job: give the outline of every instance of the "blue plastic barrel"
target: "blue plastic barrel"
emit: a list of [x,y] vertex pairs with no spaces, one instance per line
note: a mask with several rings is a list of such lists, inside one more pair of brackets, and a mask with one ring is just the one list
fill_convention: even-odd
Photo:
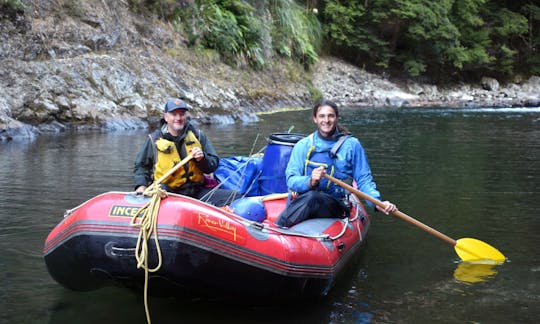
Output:
[[293,147],[298,141],[306,136],[305,134],[285,133],[275,133],[270,135],[269,142],[266,147],[262,163],[262,168],[261,175],[259,178],[259,188],[262,195],[277,193],[283,193],[287,192],[285,172],[290,156]]

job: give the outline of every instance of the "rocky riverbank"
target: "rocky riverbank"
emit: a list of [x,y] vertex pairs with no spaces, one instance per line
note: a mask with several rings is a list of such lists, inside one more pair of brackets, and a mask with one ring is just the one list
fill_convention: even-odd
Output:
[[225,65],[212,52],[189,50],[182,35],[169,24],[135,15],[126,7],[125,2],[87,1],[80,2],[75,13],[73,8],[58,9],[55,5],[42,2],[31,13],[0,12],[0,141],[33,138],[44,132],[58,132],[70,129],[104,129],[108,130],[145,128],[159,117],[161,108],[166,98],[176,96],[184,98],[191,106],[194,119],[202,123],[219,123],[257,120],[256,112],[295,107],[311,106],[314,94],[320,94],[342,105],[364,107],[424,107],[428,106],[461,107],[509,107],[540,106],[540,76],[502,86],[495,79],[485,78],[477,85],[458,85],[449,89],[412,82],[394,82],[331,57],[323,57],[310,72],[306,72],[299,66],[289,62],[277,60],[263,71]]
[[459,84],[451,87],[441,88],[436,85],[418,83],[410,80],[405,82],[396,82],[367,72],[338,60],[329,58],[320,61],[313,74],[313,84],[322,92],[325,97],[333,98],[342,104],[363,107],[438,107],[461,108],[492,107],[498,108],[507,107],[540,107],[540,77],[534,76],[525,81],[504,85],[500,85],[496,79],[486,77],[478,84]]

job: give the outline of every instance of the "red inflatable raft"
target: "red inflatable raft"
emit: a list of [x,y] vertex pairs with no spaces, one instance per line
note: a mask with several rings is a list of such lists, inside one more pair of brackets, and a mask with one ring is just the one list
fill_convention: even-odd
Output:
[[[286,204],[287,198],[263,200],[258,197],[242,198],[264,205],[265,219],[260,222],[252,221],[230,212],[228,208],[218,208],[188,197],[177,195],[170,195],[162,200],[158,218],[157,230],[162,261],[160,270],[149,274],[149,293],[153,295],[170,295],[192,297],[258,298],[262,300],[325,296],[341,272],[352,260],[360,249],[369,226],[369,219],[362,205],[358,203],[352,204],[350,217],[346,219],[328,218],[309,219],[288,229],[277,228],[273,223]],[[47,267],[54,280],[71,289],[83,291],[96,289],[105,285],[117,284],[136,289],[142,288],[144,281],[144,271],[138,268],[134,254],[140,228],[130,225],[131,218],[148,202],[149,198],[131,193],[109,192],[95,197],[73,210],[54,228],[46,240],[44,254]],[[157,265],[157,250],[152,238],[149,243],[149,266]]]
[[[286,229],[275,226],[278,215],[286,207],[288,196],[282,194],[277,197],[271,193],[286,191],[284,172],[292,147],[303,135],[295,134],[272,134],[264,156],[257,161],[252,158],[223,160],[215,174],[223,187],[237,190],[245,197],[234,201],[230,206],[219,208],[189,197],[171,194],[161,200],[155,221],[155,232],[147,241],[148,268],[158,267],[157,271],[148,273],[148,293],[154,295],[196,298],[231,298],[255,302],[277,300],[302,299],[326,295],[343,272],[359,252],[369,228],[370,220],[362,204],[351,196],[350,200],[350,214],[348,218],[323,218],[309,219]],[[44,256],[50,275],[61,284],[73,290],[86,291],[113,284],[141,290],[145,283],[145,271],[140,268],[136,256],[141,251],[137,247],[140,228],[132,225],[133,218],[151,199],[131,192],[109,192],[100,195],[67,212],[64,218],[46,238]],[[242,160],[243,165],[230,165]]]

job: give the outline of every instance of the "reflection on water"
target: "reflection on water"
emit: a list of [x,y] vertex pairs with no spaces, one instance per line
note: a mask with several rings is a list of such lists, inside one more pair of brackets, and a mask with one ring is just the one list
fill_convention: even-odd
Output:
[[477,263],[462,262],[457,265],[456,271],[455,269],[454,274],[454,278],[461,282],[474,284],[475,283],[483,282],[489,279],[494,278],[497,273],[495,264]]
[[[475,237],[496,246],[512,261],[495,267],[459,263],[453,250],[444,242],[394,217],[372,212],[373,223],[362,255],[326,299],[317,304],[262,309],[155,298],[150,300],[151,312],[155,323],[213,323],[282,323],[396,323],[457,323],[470,322],[493,323],[536,323],[540,315],[540,184],[540,109],[498,110],[394,109],[390,110],[342,109],[342,123],[359,138],[368,155],[374,176],[383,197],[394,202],[410,215],[452,237]],[[47,273],[41,253],[46,235],[60,220],[65,211],[102,192],[133,190],[132,174],[133,160],[146,135],[146,131],[123,133],[42,136],[33,141],[0,144],[0,273],[0,322],[5,323],[145,323],[143,297],[122,289],[110,288],[84,293],[69,291],[58,285]],[[310,133],[314,126],[309,119],[310,110],[261,115],[258,123],[203,126],[221,156],[243,155],[260,150],[272,132],[285,132],[292,127],[295,133]]]

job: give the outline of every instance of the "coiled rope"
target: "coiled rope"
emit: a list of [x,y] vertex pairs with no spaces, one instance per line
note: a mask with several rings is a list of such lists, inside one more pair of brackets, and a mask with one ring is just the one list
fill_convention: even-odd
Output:
[[[160,188],[160,186],[150,186],[144,193],[145,196],[152,196],[151,200],[139,210],[137,214],[132,217],[130,225],[138,227],[140,228],[135,251],[135,257],[137,261],[137,269],[141,268],[145,271],[144,282],[144,301],[146,317],[149,324],[151,321],[148,304],[148,287],[149,273],[158,271],[161,267],[162,263],[162,255],[157,232],[157,224],[159,209],[162,197],[166,197],[167,195],[166,191]],[[152,235],[154,235],[154,240],[157,253],[158,263],[154,268],[150,268],[148,262],[149,251],[148,246],[148,242]]]
[[[135,257],[137,261],[137,268],[143,268],[145,272],[144,289],[144,302],[147,321],[150,324],[151,320],[148,304],[148,285],[149,273],[158,271],[161,267],[162,263],[162,258],[161,249],[159,243],[157,228],[159,210],[162,198],[167,198],[167,192],[161,188],[160,184],[181,167],[194,157],[190,154],[177,164],[145,190],[143,195],[152,197],[150,201],[137,212],[131,219],[130,225],[135,226],[140,228],[135,251]],[[148,264],[148,242],[153,234],[157,253],[158,263],[154,268],[150,268]]]

